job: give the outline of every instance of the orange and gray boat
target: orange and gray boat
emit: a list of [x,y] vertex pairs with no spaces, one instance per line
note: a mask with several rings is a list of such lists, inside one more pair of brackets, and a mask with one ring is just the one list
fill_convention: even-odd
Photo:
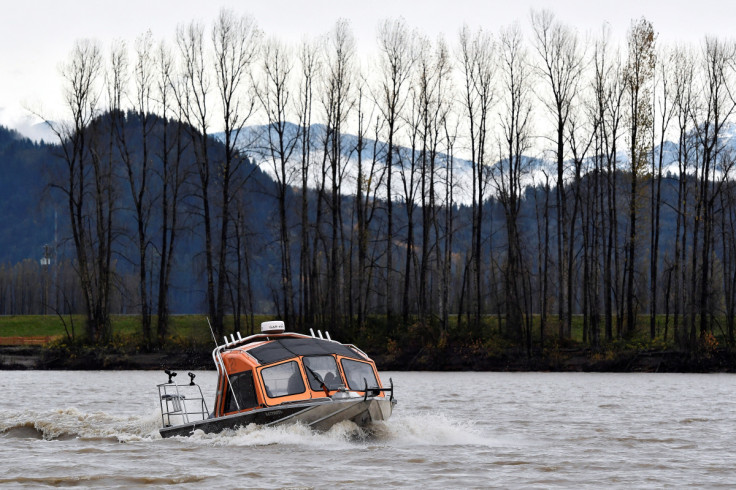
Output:
[[200,387],[194,381],[195,375],[191,372],[189,384],[177,384],[173,379],[177,374],[167,370],[168,382],[158,385],[163,425],[159,432],[163,437],[191,435],[196,429],[211,433],[255,424],[269,426],[299,422],[321,432],[342,421],[351,421],[361,427],[389,419],[396,402],[393,393],[393,381],[388,388],[382,385],[375,363],[361,350],[352,344],[343,344],[331,339],[329,334],[307,335],[286,332],[283,321],[261,323],[261,333],[242,338],[240,334],[232,335],[214,349],[212,355],[218,374],[217,388],[213,411],[209,411]]

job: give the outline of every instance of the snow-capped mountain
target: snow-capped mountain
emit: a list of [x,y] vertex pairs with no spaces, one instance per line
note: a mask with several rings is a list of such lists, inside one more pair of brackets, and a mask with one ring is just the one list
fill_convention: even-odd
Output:
[[[350,134],[342,134],[340,138],[340,157],[338,178],[343,194],[355,194],[357,187],[359,159],[362,163],[364,179],[378,198],[385,198],[387,143],[364,137],[362,151],[358,152],[358,136]],[[421,202],[420,183],[423,161],[426,173],[430,171],[430,157],[424,159],[421,151],[415,151],[405,146],[396,146],[394,150],[392,184],[394,199],[400,201],[412,199],[416,202]],[[245,127],[238,137],[237,144],[260,168],[274,179],[278,179],[280,160],[278,155],[272,155],[271,148],[278,145],[278,134],[273,126],[261,125]],[[325,188],[332,189],[332,176],[329,158],[332,141],[327,140],[327,156],[325,150],[327,131],[325,125],[315,124],[310,127],[308,187],[318,188],[322,181],[323,162],[328,170],[325,179]],[[292,148],[287,165],[287,184],[301,187],[302,145],[302,129],[298,126],[288,122],[283,133],[287,148]],[[460,204],[469,204],[472,199],[472,166],[470,161],[455,156],[452,160],[453,202]],[[438,151],[434,160],[435,184],[435,194],[438,201],[444,202],[447,188],[450,159],[446,153]],[[524,185],[539,184],[537,173],[542,174],[549,162],[524,157],[525,176]],[[489,193],[494,193],[494,184],[491,180],[487,187]],[[215,137],[223,141],[224,133],[216,133]]]
[[5,108],[0,108],[0,125],[13,129],[23,136],[35,142],[56,143],[58,139],[51,129],[49,125],[36,116],[26,112],[22,113]]
[[[362,161],[364,180],[370,187],[370,192],[379,198],[385,198],[386,171],[385,166],[387,143],[364,137],[362,151],[358,152],[358,136],[344,133],[340,137],[340,157],[338,177],[343,194],[354,194],[357,187],[359,157]],[[420,182],[423,157],[421,153],[405,146],[396,146],[393,161],[392,187],[395,200],[411,199],[420,203]],[[280,161],[277,156],[272,156],[270,140],[276,146],[277,136],[275,129],[267,124],[244,127],[236,143],[265,173],[278,180]],[[316,189],[322,182],[323,161],[327,170],[324,184],[327,189],[332,189],[332,176],[329,158],[325,153],[326,127],[320,123],[310,126],[308,186]],[[52,143],[58,142],[56,136],[47,124],[30,115],[10,118],[10,114],[0,107],[0,123],[17,131],[22,135],[34,141]],[[522,186],[543,185],[548,180],[553,187],[557,181],[556,165],[550,154],[545,157],[534,158],[525,156],[522,160]],[[287,165],[287,183],[297,187],[301,186],[302,148],[302,127],[288,122],[285,127],[285,141],[290,153]],[[452,160],[453,183],[452,200],[459,204],[469,204],[472,198],[472,166],[469,160],[455,156]],[[446,153],[439,150],[434,159],[435,193],[437,201],[444,202],[450,159]],[[663,173],[677,175],[679,171],[678,144],[667,140],[663,146]],[[723,127],[719,143],[721,154],[736,157],[736,123],[729,123]],[[629,166],[623,140],[617,155],[618,167],[625,171]],[[565,181],[570,182],[574,176],[573,163],[568,161],[565,172]],[[506,164],[505,160],[500,160],[488,167],[490,172],[500,172]],[[497,181],[490,179],[486,196],[497,194]],[[588,157],[583,165],[583,173],[593,167],[593,157]],[[696,156],[694,151],[688,159],[692,163],[687,171],[693,173]],[[656,147],[654,153],[655,163],[659,159],[660,147]],[[715,167],[714,178],[722,174],[722,169]],[[224,133],[216,133],[215,137],[224,141]],[[692,136],[690,146],[695,149],[696,138]],[[329,153],[332,141],[327,141]],[[414,184],[409,186],[413,174]]]

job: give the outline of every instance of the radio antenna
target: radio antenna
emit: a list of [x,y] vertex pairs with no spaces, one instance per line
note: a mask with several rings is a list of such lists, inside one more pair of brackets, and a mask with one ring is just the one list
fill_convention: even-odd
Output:
[[206,317],[209,328],[214,342],[216,346],[215,352],[216,352],[217,359],[219,362],[218,371],[221,365],[222,371],[225,375],[228,384],[234,401],[237,407],[238,411],[240,410],[239,402],[230,379],[230,377],[225,367],[219,350],[219,346],[215,336],[213,330],[209,317]]
[[207,321],[211,334],[212,337],[216,347],[219,347],[218,343],[214,334],[214,333],[209,317],[206,317]]

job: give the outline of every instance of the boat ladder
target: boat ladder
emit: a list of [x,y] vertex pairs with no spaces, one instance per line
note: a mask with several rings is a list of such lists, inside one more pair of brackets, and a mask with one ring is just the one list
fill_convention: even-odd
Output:
[[189,373],[191,380],[189,384],[176,384],[170,377],[169,382],[158,385],[163,427],[170,427],[176,425],[187,424],[196,421],[204,420],[208,418],[208,412],[205,400],[200,387],[193,381],[194,375]]

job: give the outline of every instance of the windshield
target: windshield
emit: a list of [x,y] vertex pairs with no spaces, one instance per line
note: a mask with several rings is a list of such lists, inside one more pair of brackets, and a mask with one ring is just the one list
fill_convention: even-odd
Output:
[[325,384],[329,390],[338,390],[343,384],[340,375],[338,371],[336,362],[333,356],[317,356],[313,357],[303,357],[304,364],[307,369],[307,376],[312,390],[321,391],[322,389],[320,382],[316,379],[312,372],[316,373]]
[[350,389],[356,391],[363,391],[367,382],[368,388],[378,388],[378,384],[372,366],[367,363],[347,359],[343,359],[341,362]]
[[305,388],[298,364],[294,361],[284,363],[266,368],[261,371],[261,374],[266,392],[268,397],[272,398],[296,394],[305,392]]

